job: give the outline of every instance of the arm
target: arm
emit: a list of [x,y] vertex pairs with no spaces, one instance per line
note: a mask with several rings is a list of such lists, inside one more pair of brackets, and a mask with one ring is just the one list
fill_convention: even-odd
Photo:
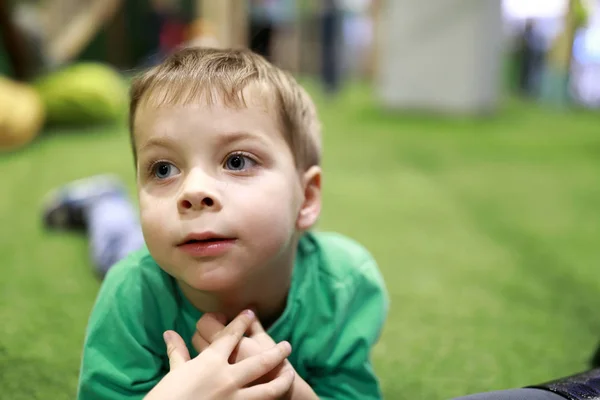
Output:
[[98,400],[121,399],[142,399],[156,384],[162,377],[163,359],[151,349],[164,349],[164,343],[154,343],[151,337],[162,339],[162,333],[155,334],[147,321],[148,317],[157,314],[156,307],[147,289],[143,288],[138,276],[127,276],[121,271],[114,270],[108,274],[99,293],[88,324],[81,367],[77,398],[81,400],[93,399]]
[[309,383],[321,399],[344,400],[357,399],[381,399],[382,395],[380,390],[379,383],[370,360],[370,355],[372,348],[379,338],[388,312],[388,298],[382,277],[380,276],[374,261],[370,260],[363,266],[362,275],[358,275],[353,285],[349,287],[353,289],[349,295],[347,304],[338,312],[344,316],[336,321],[335,333],[330,341],[322,351],[323,362],[315,367],[315,373],[311,378]]

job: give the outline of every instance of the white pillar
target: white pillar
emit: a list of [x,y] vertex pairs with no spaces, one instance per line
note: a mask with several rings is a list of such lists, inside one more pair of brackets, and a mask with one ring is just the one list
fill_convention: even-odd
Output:
[[385,107],[395,109],[430,111],[448,113],[465,113],[469,114],[492,111],[496,108],[500,94],[502,41],[502,15],[501,0],[387,0],[381,5],[378,32],[379,41],[376,80],[378,98]]

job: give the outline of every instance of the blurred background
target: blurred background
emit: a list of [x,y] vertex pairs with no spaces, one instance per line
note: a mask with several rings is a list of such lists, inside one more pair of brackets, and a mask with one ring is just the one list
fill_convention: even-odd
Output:
[[318,229],[342,231],[368,246],[379,262],[392,298],[389,320],[373,357],[387,399],[441,398],[538,383],[587,369],[600,337],[600,0],[0,0],[0,379],[0,397],[13,400],[39,398],[69,399],[74,397],[86,322],[100,283],[93,273],[87,239],[82,235],[47,231],[42,224],[43,200],[49,191],[73,180],[108,173],[121,177],[135,200],[135,180],[127,128],[127,85],[132,75],[156,63],[179,46],[248,47],[295,74],[316,100],[324,126],[324,213]]

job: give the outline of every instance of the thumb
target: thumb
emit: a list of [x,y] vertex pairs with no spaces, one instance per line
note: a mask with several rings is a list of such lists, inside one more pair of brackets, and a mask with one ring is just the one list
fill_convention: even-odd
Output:
[[190,360],[189,352],[185,343],[179,334],[173,331],[166,331],[163,336],[167,349],[167,353],[169,360],[170,369],[171,371],[183,365]]

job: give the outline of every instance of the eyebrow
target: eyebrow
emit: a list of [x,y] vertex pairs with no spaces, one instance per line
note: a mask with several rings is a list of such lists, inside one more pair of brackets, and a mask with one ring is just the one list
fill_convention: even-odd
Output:
[[149,148],[154,147],[175,148],[175,141],[168,137],[164,136],[154,136],[149,139],[144,143],[140,147],[138,151],[140,153]]
[[224,132],[219,135],[218,141],[220,145],[230,144],[248,139],[251,140],[256,140],[267,146],[270,144],[267,140],[265,140],[263,136],[252,132],[246,131],[236,131],[232,132]]
[[[267,147],[271,144],[260,135],[247,131],[234,131],[232,132],[224,132],[218,135],[217,142],[219,146],[226,145],[245,140],[256,140]],[[168,148],[172,149],[176,147],[176,142],[171,138],[167,136],[153,136],[141,145],[138,151],[140,153],[149,148],[158,147]]]

